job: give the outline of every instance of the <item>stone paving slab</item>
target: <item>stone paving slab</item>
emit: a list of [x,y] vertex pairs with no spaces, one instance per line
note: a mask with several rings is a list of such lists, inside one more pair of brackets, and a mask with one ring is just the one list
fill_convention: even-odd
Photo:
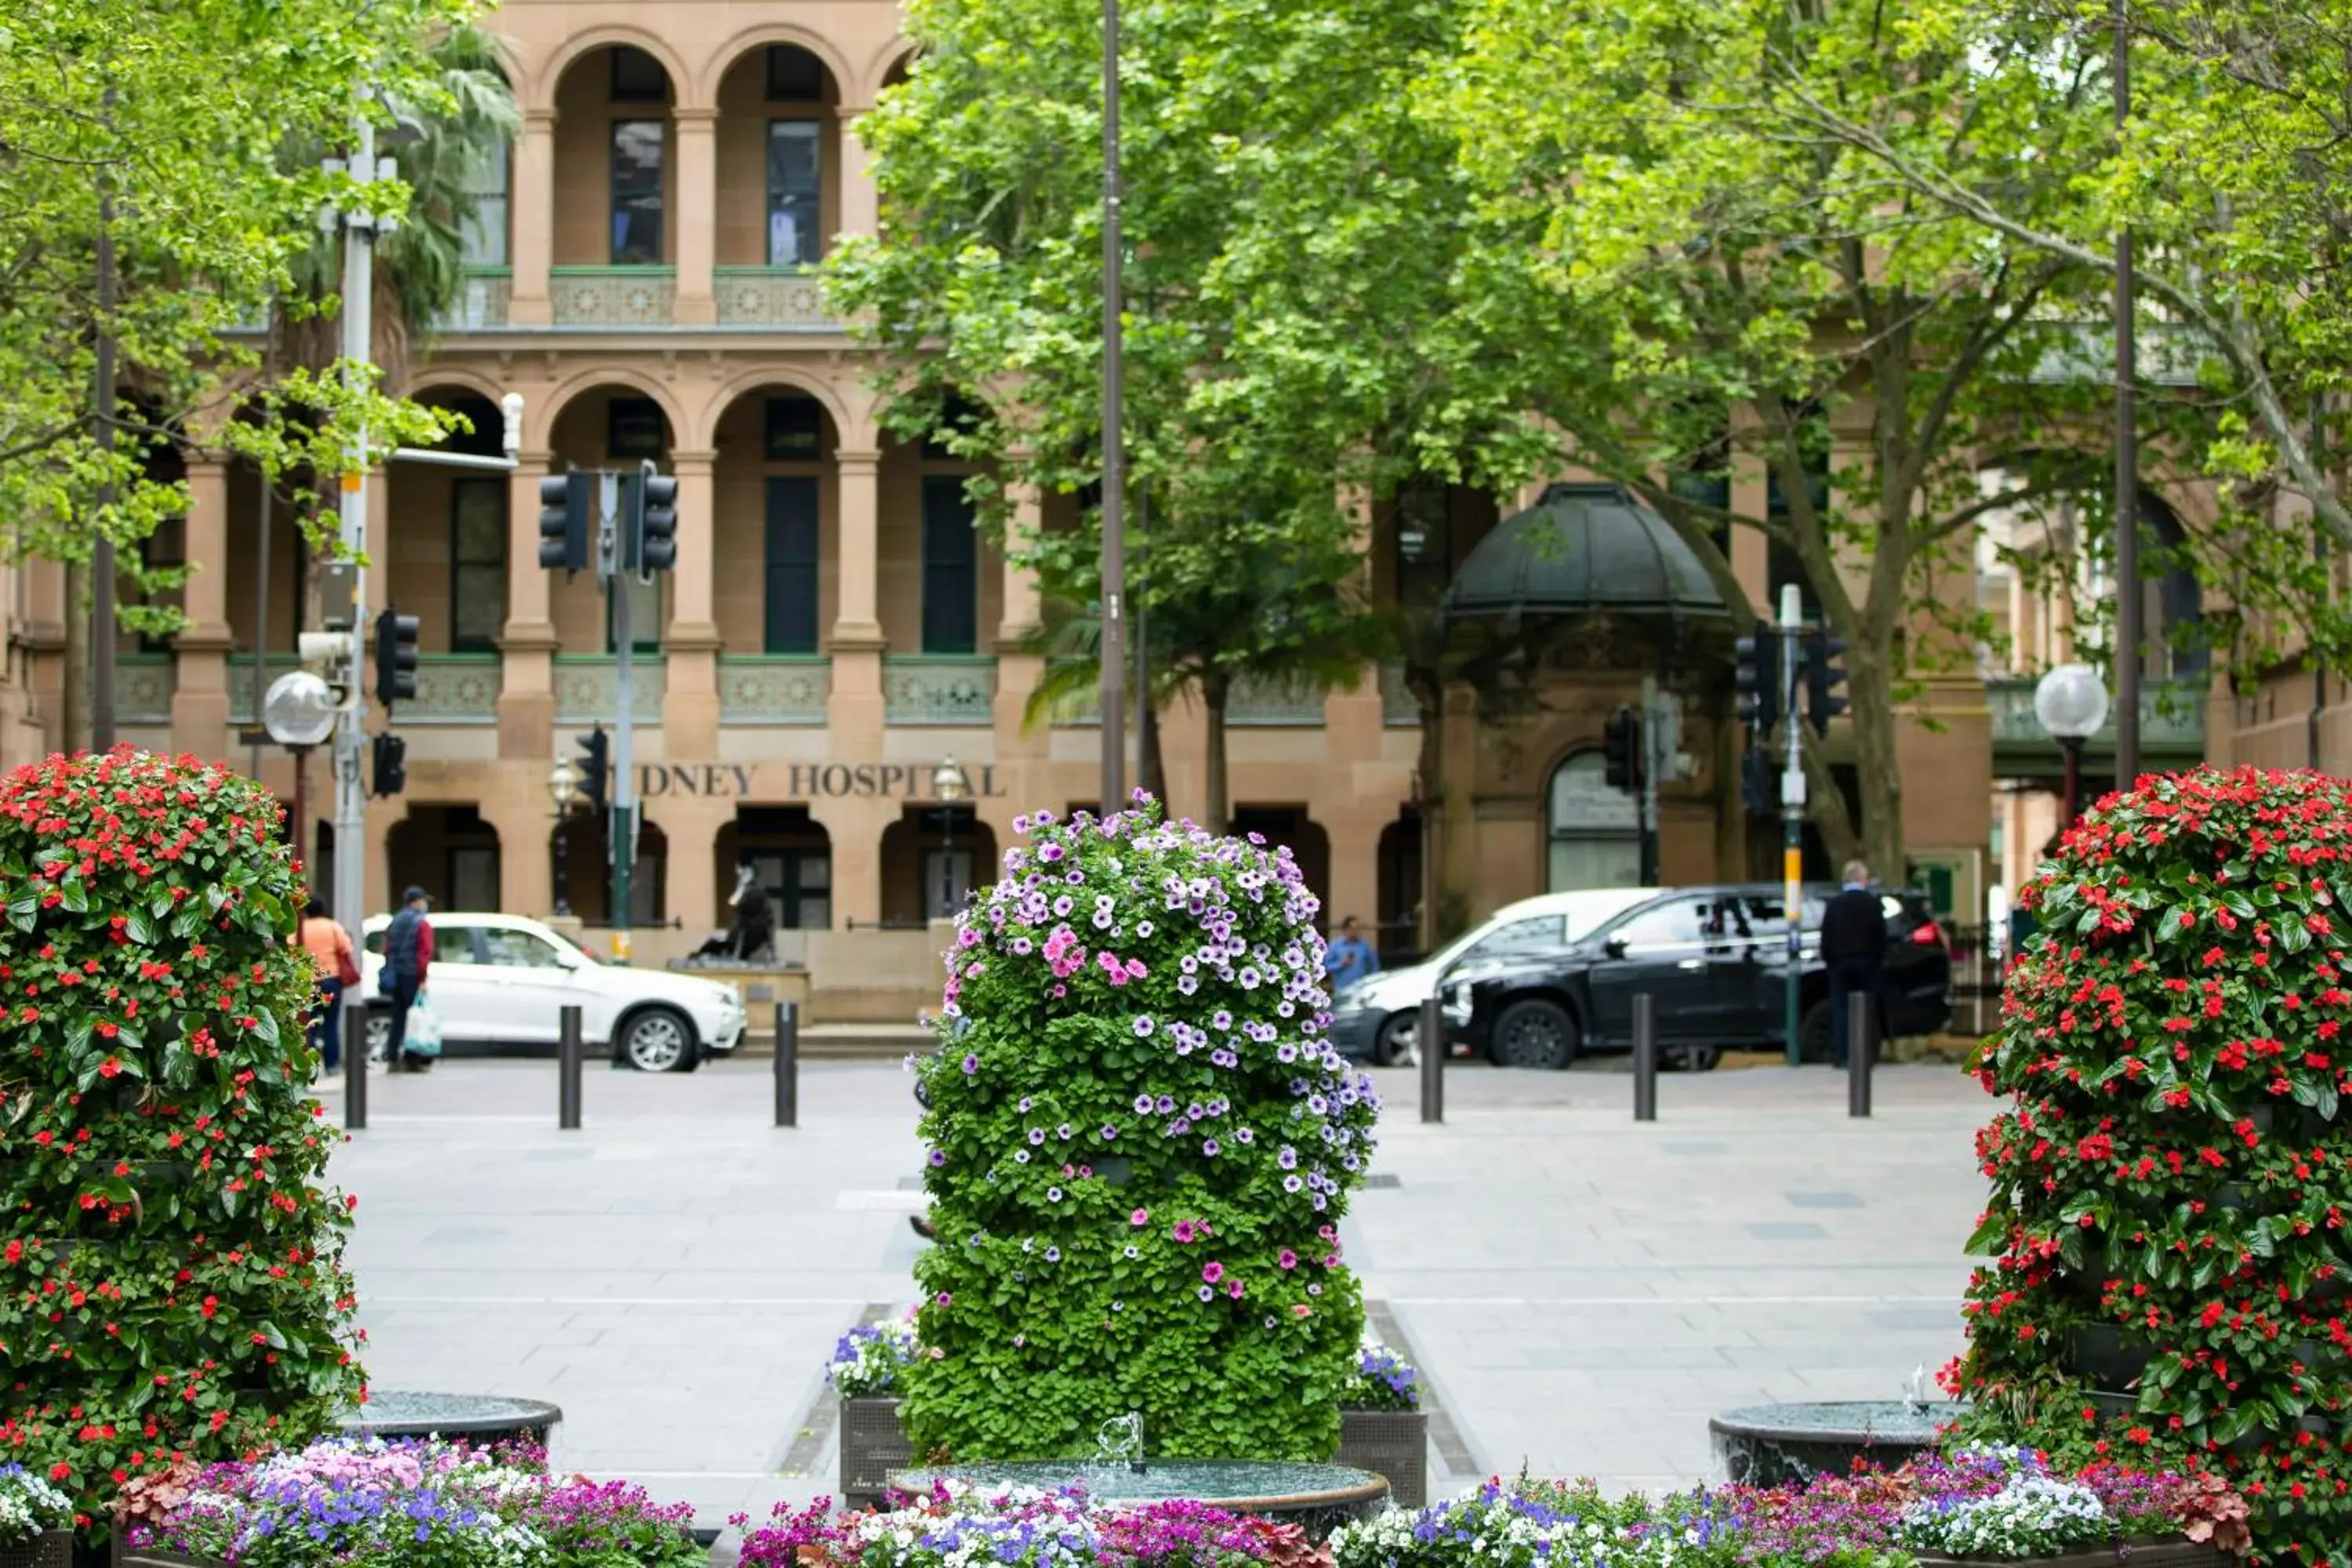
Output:
[[[1462,1485],[1490,1470],[1594,1475],[1613,1485],[1665,1487],[1708,1475],[1707,1415],[1765,1399],[1887,1397],[1958,1351],[1963,1242],[1983,1200],[1970,1140],[1991,1102],[1949,1068],[1884,1068],[1872,1121],[1849,1121],[1841,1077],[1772,1068],[1662,1079],[1658,1123],[1630,1121],[1630,1080],[1620,1072],[1512,1073],[1462,1063],[1449,1071],[1446,1124],[1419,1124],[1411,1070],[1384,1072],[1380,1172],[1396,1179],[1360,1196],[1345,1234],[1368,1292],[1418,1355],[1447,1419],[1455,1462],[1433,1467],[1433,1486]],[[352,1252],[376,1385],[541,1396],[564,1406],[557,1461],[692,1500],[704,1524],[833,1489],[822,1363],[845,1327],[909,1300],[916,1110],[898,1066],[825,1062],[803,1068],[799,1129],[771,1129],[766,1063],[719,1063],[690,1076],[589,1072],[583,1131],[557,1131],[552,1063],[455,1059],[425,1077],[371,1080],[372,1124],[338,1152],[331,1175],[361,1199]],[[808,1474],[779,1474],[796,1443]],[[340,1083],[321,1091],[336,1116]]]

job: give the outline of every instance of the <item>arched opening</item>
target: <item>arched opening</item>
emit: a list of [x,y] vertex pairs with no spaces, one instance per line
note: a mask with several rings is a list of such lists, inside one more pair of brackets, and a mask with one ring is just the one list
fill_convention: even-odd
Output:
[[[510,483],[505,475],[419,463],[389,464],[385,470],[391,526],[374,558],[387,573],[387,603],[420,620],[419,649],[425,656],[467,655],[494,658],[506,618]],[[503,455],[503,415],[488,398],[468,387],[424,388],[416,400],[463,416],[471,427],[448,437],[437,450],[487,458]]]
[[[624,384],[597,386],[579,392],[563,404],[551,432],[551,471],[578,468],[632,468],[647,458],[667,470],[675,434],[660,401],[636,388]],[[550,609],[560,648],[556,683],[558,722],[614,722],[616,695],[601,661],[617,649],[615,621],[608,598],[593,572],[552,574],[550,584]],[[657,655],[667,621],[667,588],[671,574],[655,573],[647,582],[630,573],[620,581],[629,599],[629,633],[634,648],[641,655]],[[638,679],[660,689],[660,670],[641,670]],[[567,667],[567,661],[583,657],[595,662]]]
[[[822,259],[839,224],[840,179],[839,86],[823,61],[808,49],[786,42],[752,47],[734,61],[720,79],[717,130],[718,223],[714,256],[719,268],[795,272],[813,268]],[[723,273],[719,283],[724,298],[729,279]]]
[[1304,805],[1244,805],[1233,809],[1229,831],[1237,837],[1258,834],[1268,847],[1288,847],[1307,885],[1322,904],[1318,921],[1327,930],[1341,916],[1353,912],[1361,917],[1361,911],[1334,910],[1329,908],[1329,848],[1326,829],[1312,820]]
[[[563,858],[556,863],[556,893],[583,925],[603,927],[613,925],[612,875],[608,817],[581,813],[564,824],[561,835],[551,832],[550,849],[552,857],[560,836]],[[659,924],[668,917],[666,891],[667,850],[666,835],[658,824],[640,817],[630,891],[631,926],[645,927]]]
[[838,499],[835,457],[839,431],[822,404],[799,387],[773,384],[745,392],[724,410],[715,427],[713,605],[723,649],[730,657],[804,658],[818,655],[837,610]]
[[728,902],[737,884],[740,868],[748,868],[767,899],[776,931],[828,930],[832,923],[833,898],[830,839],[825,826],[813,819],[805,806],[738,806],[734,820],[719,827],[714,841],[718,905],[715,924],[722,929],[732,925],[733,912]]
[[[878,468],[878,616],[893,653],[920,656],[950,665],[979,656],[1003,614],[1001,558],[979,535],[978,510],[966,484],[982,467],[954,451],[943,437],[944,429],[985,417],[976,401],[950,395],[934,434],[914,442],[885,435]],[[985,713],[953,717],[987,721]]]
[[413,803],[406,816],[394,824],[385,838],[387,904],[395,904],[408,886],[422,888],[437,911],[493,911],[500,907],[500,842],[495,826],[482,817],[474,803],[436,804]]
[[2143,491],[2138,503],[2143,524],[2166,559],[2149,564],[2161,567],[2160,573],[2142,572],[2145,594],[2143,623],[2147,630],[2148,676],[2186,682],[2202,681],[2210,666],[2210,647],[2203,638],[2201,585],[2183,556],[2186,536],[2178,514],[2160,497]]
[[1378,926],[1373,939],[1384,963],[1398,964],[1418,951],[1420,910],[1423,895],[1423,831],[1419,806],[1410,804],[1402,807],[1397,819],[1383,826],[1377,845]]
[[953,917],[964,907],[973,890],[993,876],[997,857],[992,829],[967,805],[945,805],[935,804],[906,805],[899,819],[886,826],[881,839],[882,914],[884,924],[908,925]]
[[[567,67],[556,90],[554,225],[552,256],[561,296],[563,268],[659,268],[675,262],[676,154],[672,110],[674,86],[661,62],[647,51],[625,44],[589,50]],[[555,317],[560,322],[573,315],[558,297]]]
[[1641,844],[1637,809],[1631,795],[1606,784],[1606,761],[1601,750],[1591,749],[1572,752],[1554,769],[1549,786],[1547,819],[1548,856],[1546,888],[1550,891],[1638,887],[1641,883]]

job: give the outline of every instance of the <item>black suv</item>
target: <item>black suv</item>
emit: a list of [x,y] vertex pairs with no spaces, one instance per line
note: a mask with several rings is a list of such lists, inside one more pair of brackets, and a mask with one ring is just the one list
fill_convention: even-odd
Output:
[[[1558,950],[1462,965],[1442,982],[1449,1037],[1500,1065],[1561,1069],[1582,1052],[1630,1050],[1634,996],[1646,991],[1655,997],[1661,1049],[1695,1066],[1710,1066],[1722,1047],[1782,1047],[1785,1035],[1786,924],[1783,889],[1774,883],[1681,889],[1661,894]],[[1944,938],[1922,894],[1878,889],[1888,925],[1880,994],[1883,1037],[1934,1033],[1945,1027],[1950,1014],[1950,958]],[[1827,978],[1819,956],[1819,929],[1832,887],[1807,887],[1803,893],[1801,970],[1801,1053],[1808,1062],[1831,1059]]]

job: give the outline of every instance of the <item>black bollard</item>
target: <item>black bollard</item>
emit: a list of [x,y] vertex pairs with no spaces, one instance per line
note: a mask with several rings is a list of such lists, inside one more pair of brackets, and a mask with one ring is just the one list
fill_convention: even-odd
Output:
[[1420,1056],[1421,1121],[1424,1123],[1444,1122],[1444,1072],[1447,1052],[1441,996],[1434,991],[1421,1004],[1417,1024],[1417,1041]]
[[797,1004],[788,1001],[776,1003],[773,1068],[773,1126],[780,1128],[797,1127]]
[[1636,1121],[1656,1121],[1656,1082],[1658,1068],[1655,997],[1647,992],[1638,994],[1633,998],[1633,1117]]
[[561,1007],[559,1043],[559,1130],[579,1130],[583,1120],[583,1009],[575,1004]]
[[1875,1049],[1875,1008],[1874,999],[1857,994],[1849,1000],[1849,1115],[1855,1118],[1868,1118],[1872,1113],[1872,1080]]
[[336,1004],[341,1008],[341,1031],[346,1093],[344,1125],[348,1131],[364,1130],[367,1125],[367,1104],[369,1043],[368,1038],[368,1008],[364,998],[347,994]]

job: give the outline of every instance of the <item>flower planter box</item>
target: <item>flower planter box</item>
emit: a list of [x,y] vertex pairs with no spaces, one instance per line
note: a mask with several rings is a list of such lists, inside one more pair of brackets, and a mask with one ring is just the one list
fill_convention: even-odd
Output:
[[1427,1503],[1427,1417],[1425,1412],[1343,1408],[1341,1438],[1336,1462],[1382,1476],[1389,1481],[1391,1500],[1402,1509],[1418,1510]]
[[131,1547],[125,1543],[126,1526],[118,1524],[113,1534],[110,1560],[112,1568],[226,1568],[209,1560],[185,1557],[159,1547]]
[[2153,1344],[2116,1324],[2084,1324],[2070,1331],[2067,1359],[2072,1370],[2103,1388],[2122,1389],[2135,1386],[2158,1352]]
[[29,1541],[13,1545],[0,1545],[0,1568],[71,1568],[73,1534],[69,1530],[53,1530],[37,1532]]
[[912,1468],[914,1456],[900,1420],[901,1399],[894,1397],[857,1397],[840,1400],[838,1426],[838,1481],[843,1505],[855,1508],[879,1505],[888,1489],[891,1474]]
[[2080,1548],[2063,1554],[2035,1557],[2029,1560],[1980,1557],[1954,1558],[1933,1553],[1916,1553],[1917,1568],[2014,1568],[2021,1561],[2030,1561],[2033,1568],[2221,1568],[2225,1558],[2215,1546],[2175,1539],[2120,1542],[2103,1547]]

